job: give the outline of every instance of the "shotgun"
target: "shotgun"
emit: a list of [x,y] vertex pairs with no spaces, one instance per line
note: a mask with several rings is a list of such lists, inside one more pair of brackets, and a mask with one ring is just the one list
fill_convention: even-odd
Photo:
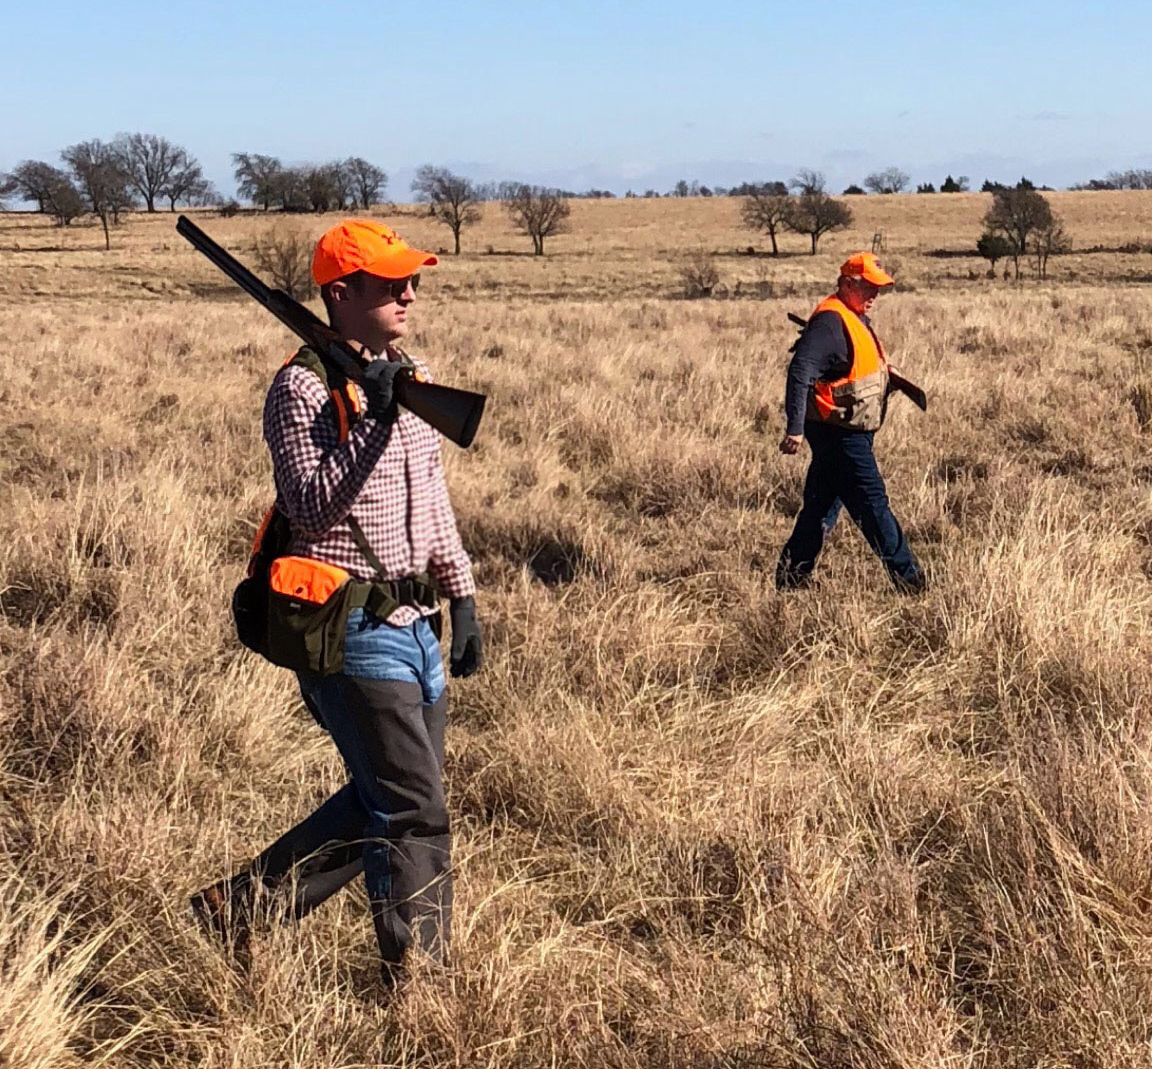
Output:
[[[350,380],[363,383],[364,365],[359,354],[326,323],[283,291],[271,289],[185,216],[180,215],[177,224],[176,231],[309,346]],[[404,369],[395,376],[394,391],[398,402],[463,449],[473,442],[487,401],[484,395],[437,384],[417,381],[413,370]]]

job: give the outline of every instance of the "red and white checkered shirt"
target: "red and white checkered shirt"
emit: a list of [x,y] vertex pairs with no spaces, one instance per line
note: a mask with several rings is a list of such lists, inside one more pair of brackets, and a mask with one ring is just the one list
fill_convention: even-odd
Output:
[[[338,565],[360,580],[375,579],[375,571],[355,543],[347,519],[353,514],[384,569],[386,579],[399,579],[427,571],[448,598],[471,596],[475,591],[471,563],[459,537],[444,478],[438,431],[404,408],[389,429],[368,416],[353,425],[345,442],[340,441],[334,401],[317,375],[306,368],[289,364],[278,372],[266,398],[262,430],[272,456],[278,508],[290,519],[293,533],[288,552]],[[405,626],[423,614],[420,608],[403,605],[388,618],[390,625]],[[362,412],[366,407],[366,396],[357,384]],[[415,361],[426,377],[427,367]]]

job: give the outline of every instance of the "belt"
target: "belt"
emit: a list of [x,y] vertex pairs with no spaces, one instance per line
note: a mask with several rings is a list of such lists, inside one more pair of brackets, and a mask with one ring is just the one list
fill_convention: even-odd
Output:
[[435,609],[438,604],[439,596],[435,581],[426,573],[415,575],[393,580],[382,580],[366,581],[353,580],[349,596],[349,608],[364,608],[380,619],[386,619],[401,606]]

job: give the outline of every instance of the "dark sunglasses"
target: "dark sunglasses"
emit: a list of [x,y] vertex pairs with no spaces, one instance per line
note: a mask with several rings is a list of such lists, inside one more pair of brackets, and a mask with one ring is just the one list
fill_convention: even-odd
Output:
[[395,280],[391,280],[388,289],[388,293],[393,300],[401,300],[407,291],[409,284],[410,284],[414,293],[418,289],[421,275],[417,273],[406,278]]

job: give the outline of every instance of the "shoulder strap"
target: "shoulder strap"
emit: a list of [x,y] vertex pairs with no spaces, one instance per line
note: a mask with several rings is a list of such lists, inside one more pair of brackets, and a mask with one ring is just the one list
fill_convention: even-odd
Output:
[[306,368],[319,378],[331,396],[337,420],[340,440],[345,441],[352,426],[358,422],[362,415],[359,397],[354,386],[340,370],[327,362],[314,350],[308,346],[302,346],[285,364]]
[[[340,441],[346,441],[351,427],[362,417],[359,398],[352,383],[336,368],[326,363],[319,354],[308,346],[302,346],[287,363],[305,368],[317,375],[331,395],[339,427]],[[361,553],[376,572],[379,579],[385,580],[384,567],[372,549],[360,525],[350,512],[347,521],[352,537]]]

